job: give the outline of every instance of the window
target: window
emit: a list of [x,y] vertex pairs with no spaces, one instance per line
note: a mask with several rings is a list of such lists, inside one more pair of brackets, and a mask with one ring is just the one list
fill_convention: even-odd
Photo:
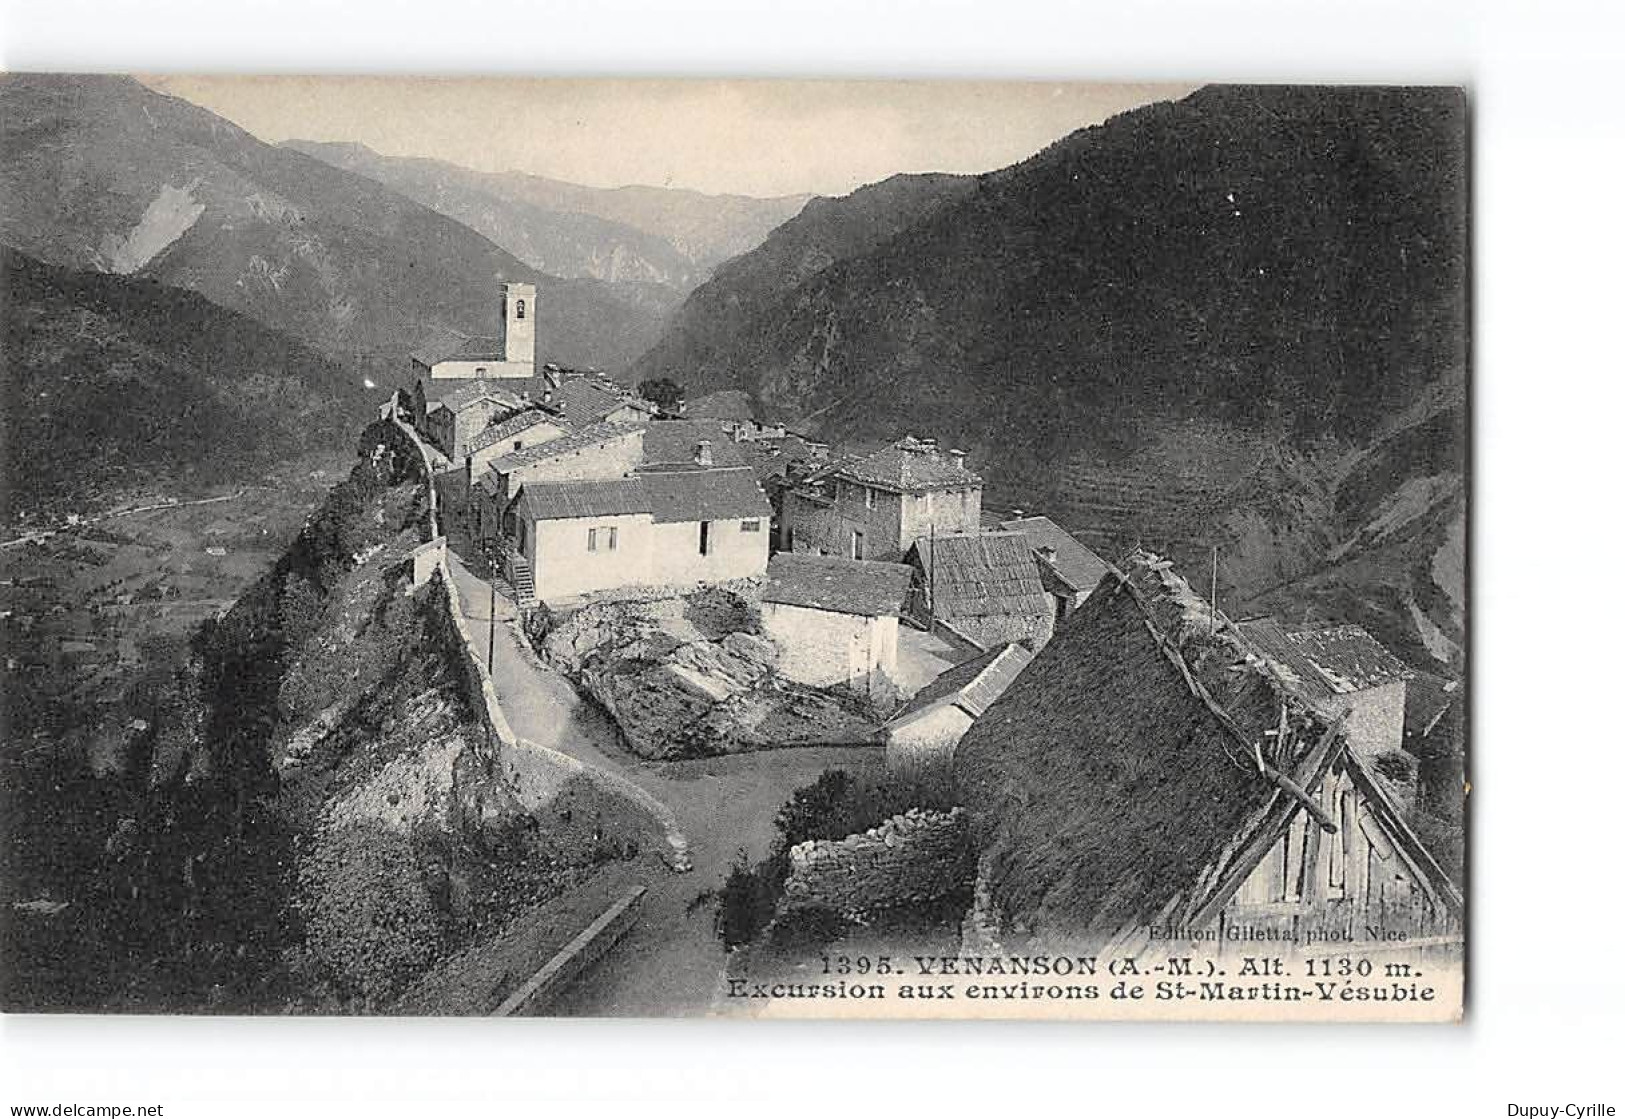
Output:
[[483,366],[476,366],[475,371],[476,376],[484,376],[487,372],[487,367]]
[[872,488],[864,487],[863,490],[865,509],[873,509],[875,504],[875,492]]
[[857,530],[853,530],[851,540],[851,554],[850,558],[857,559],[864,559],[864,554],[863,548],[864,540],[864,533]]
[[617,549],[618,535],[618,530],[615,526],[607,529],[607,549],[613,551]]
[[699,525],[698,547],[700,555],[707,556],[711,554],[711,521],[701,521]]
[[518,451],[522,449],[522,440],[513,440],[513,450]]
[[750,519],[741,521],[741,532],[746,533],[756,533],[760,531],[761,524],[759,519]]
[[526,316],[526,305],[523,299],[516,300],[516,320],[524,320]]
[[589,528],[587,534],[587,550],[595,553],[598,549],[598,536],[599,530],[596,528]]

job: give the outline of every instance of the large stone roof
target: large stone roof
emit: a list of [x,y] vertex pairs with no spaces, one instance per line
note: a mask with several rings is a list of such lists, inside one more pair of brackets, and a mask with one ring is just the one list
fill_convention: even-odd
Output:
[[569,426],[563,418],[544,408],[533,408],[490,426],[473,437],[468,444],[468,450],[472,453],[504,441],[540,424],[547,423],[566,430]]
[[770,517],[771,508],[748,468],[717,470],[643,475],[596,481],[525,483],[515,501],[520,515],[533,521],[648,513],[657,524]]
[[410,354],[413,359],[431,368],[438,363],[446,361],[505,361],[505,342],[500,338],[470,336],[454,329],[446,329],[437,332],[425,340]]
[[710,443],[712,467],[719,468],[744,466],[745,461],[737,445],[730,439],[716,420],[652,420],[645,428],[643,463],[644,470],[671,469],[705,469],[696,462],[697,447],[702,440]]
[[636,477],[600,481],[583,481],[552,483],[533,483],[524,485],[515,501],[518,514],[524,519],[542,521],[642,514],[651,513],[650,496]]
[[1315,627],[1288,627],[1273,619],[1265,618],[1236,622],[1236,629],[1274,664],[1280,675],[1295,682],[1310,695],[1342,695],[1406,678],[1411,672],[1358,624]]
[[737,468],[643,474],[637,476],[645,488],[656,523],[759,518],[765,520],[771,516],[771,507],[749,468]]
[[795,553],[779,553],[770,558],[762,601],[866,617],[898,616],[902,611],[915,570],[906,565]]
[[587,374],[566,375],[554,394],[554,401],[575,424],[582,426],[598,422],[621,408],[630,406],[645,415],[652,415],[657,409],[648,402],[640,400],[623,387],[601,378]]
[[904,493],[920,493],[939,490],[978,487],[983,483],[980,477],[963,466],[954,456],[910,435],[872,453],[852,457],[832,467],[830,474],[848,481]]
[[644,431],[645,425],[599,422],[578,429],[555,439],[503,455],[492,461],[493,468],[500,473],[555,458],[594,446],[640,435]]
[[1021,533],[1027,537],[1040,563],[1045,565],[1075,593],[1088,594],[1110,568],[1105,561],[1046,516],[1031,516],[1000,522],[1001,530]]

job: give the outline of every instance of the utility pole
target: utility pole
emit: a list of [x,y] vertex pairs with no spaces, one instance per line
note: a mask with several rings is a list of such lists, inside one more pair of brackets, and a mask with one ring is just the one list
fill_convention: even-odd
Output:
[[489,572],[489,604],[487,666],[488,672],[492,675],[494,687],[494,648],[496,593],[495,585],[497,574],[497,565],[494,550],[490,550],[488,554]]
[[935,534],[934,519],[930,525],[930,557],[928,577],[928,604],[931,630],[934,630],[936,618],[935,609],[935,569],[936,563]]
[[1217,601],[1218,595],[1217,582],[1218,548],[1215,544],[1212,550],[1211,583],[1210,636],[1216,633],[1218,612]]

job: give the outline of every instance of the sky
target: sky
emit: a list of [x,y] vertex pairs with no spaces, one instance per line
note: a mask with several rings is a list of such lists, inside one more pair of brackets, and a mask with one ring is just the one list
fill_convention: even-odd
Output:
[[836,195],[897,173],[935,171],[978,173],[1010,165],[1075,130],[1147,102],[1183,97],[1192,85],[977,82],[768,81],[156,76],[142,75],[140,80],[226,117],[269,143],[290,139],[357,141],[384,155],[427,156],[486,171],[520,171],[598,187],[640,184],[759,196],[810,193]]

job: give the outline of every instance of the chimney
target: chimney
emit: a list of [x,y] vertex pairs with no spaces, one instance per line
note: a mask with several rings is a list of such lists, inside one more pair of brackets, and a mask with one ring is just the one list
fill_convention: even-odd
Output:
[[696,444],[694,452],[694,460],[697,465],[709,467],[713,465],[712,446],[711,441],[702,439]]
[[966,451],[955,448],[950,449],[946,452],[951,461],[952,465],[957,468],[964,469],[965,463]]

